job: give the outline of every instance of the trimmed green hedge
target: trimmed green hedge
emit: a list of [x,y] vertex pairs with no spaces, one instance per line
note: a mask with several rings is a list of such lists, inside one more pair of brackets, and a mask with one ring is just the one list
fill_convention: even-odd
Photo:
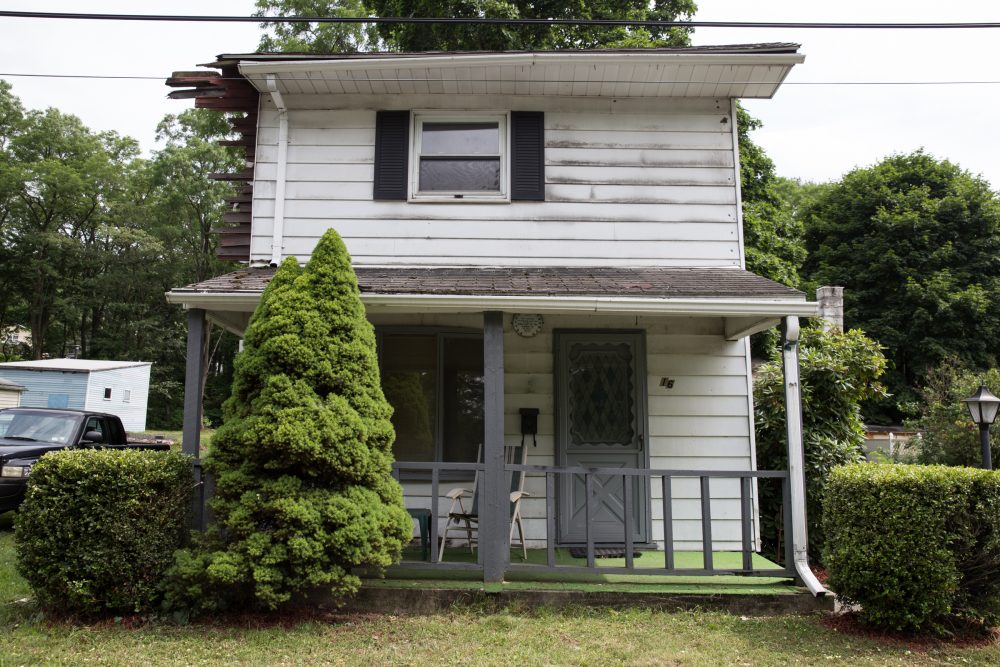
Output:
[[845,601],[862,605],[861,616],[874,625],[899,630],[922,631],[942,631],[949,618],[958,617],[991,625],[1000,620],[1000,472],[940,466],[858,464],[835,468],[828,481],[824,511],[824,525],[827,538],[822,559],[829,573],[828,585]]
[[45,454],[33,468],[25,501],[15,517],[16,545],[19,573],[28,581],[43,609],[86,616],[111,613],[133,613],[151,609],[158,599],[163,572],[172,564],[174,551],[181,546],[188,524],[193,479],[190,458],[177,453],[130,450],[69,450]]

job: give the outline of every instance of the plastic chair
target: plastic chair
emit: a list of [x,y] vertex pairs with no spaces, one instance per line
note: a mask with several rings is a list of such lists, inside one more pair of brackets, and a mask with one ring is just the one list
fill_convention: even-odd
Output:
[[[478,503],[479,499],[478,486],[479,472],[477,471],[473,481],[472,489],[458,488],[451,490],[445,495],[453,501],[448,511],[448,518],[441,541],[438,560],[443,561],[444,552],[451,533],[464,533],[471,552],[474,553],[478,540]],[[522,498],[531,495],[523,491],[524,479],[524,471],[514,471],[511,476],[510,509],[510,523],[509,544],[513,545],[515,525],[518,530],[520,545],[522,549],[522,557],[526,559],[526,546],[520,504]],[[505,464],[525,464],[528,449],[523,445],[505,445]],[[472,501],[471,507],[467,510],[463,500],[470,497]],[[477,455],[477,463],[482,459]],[[483,449],[480,445],[480,455]]]

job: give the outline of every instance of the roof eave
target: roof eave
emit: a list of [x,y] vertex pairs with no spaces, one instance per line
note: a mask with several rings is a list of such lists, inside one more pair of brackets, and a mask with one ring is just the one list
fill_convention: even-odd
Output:
[[[625,296],[524,296],[516,295],[494,296],[435,294],[381,294],[363,293],[360,298],[370,312],[397,313],[415,312],[458,313],[493,311],[551,314],[587,313],[692,316],[771,318],[790,316],[811,317],[818,315],[819,303],[798,299],[750,298],[665,298]],[[260,298],[259,292],[198,292],[174,290],[165,294],[169,303],[208,310],[248,312],[255,310]]]
[[239,61],[239,71],[245,75],[315,72],[320,73],[327,72],[437,67],[449,65],[466,67],[480,65],[512,66],[537,64],[614,64],[626,60],[630,63],[657,63],[674,61],[688,65],[734,65],[793,66],[804,62],[805,56],[799,53],[778,54],[770,53],[710,53],[646,52],[616,52],[567,51],[553,52],[446,54],[395,58],[361,59],[330,58],[325,60]]

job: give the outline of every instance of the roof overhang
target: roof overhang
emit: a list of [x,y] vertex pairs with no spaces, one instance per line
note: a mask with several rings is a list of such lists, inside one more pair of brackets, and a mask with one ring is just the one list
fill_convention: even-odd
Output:
[[[500,296],[433,294],[362,294],[361,299],[369,313],[477,313],[492,311],[549,314],[586,314],[697,317],[718,317],[726,320],[726,338],[733,340],[770,328],[786,316],[813,317],[818,314],[818,304],[814,302],[773,299],[733,299],[651,298],[620,296]],[[167,302],[206,310],[215,322],[239,334],[245,318],[233,315],[253,312],[260,300],[260,293],[236,292],[215,292],[205,293],[172,291],[167,293]]]
[[752,46],[708,49],[590,50],[545,52],[443,53],[330,57],[325,59],[314,57],[271,59],[263,55],[229,56],[238,59],[239,71],[261,92],[272,92],[271,82],[281,94],[472,94],[634,98],[659,97],[771,98],[794,65],[804,62],[804,55],[796,53],[797,45],[760,45],[772,48],[756,48]]
[[[605,267],[385,267],[355,266],[361,299],[369,314],[390,313],[481,313],[487,311],[548,314],[583,314],[723,318],[726,338],[736,340],[776,325],[784,316],[812,317],[818,314],[818,303],[806,301],[804,293],[743,270],[733,268]],[[204,310],[213,322],[241,335],[275,271],[273,266],[241,270],[167,292],[167,302]]]

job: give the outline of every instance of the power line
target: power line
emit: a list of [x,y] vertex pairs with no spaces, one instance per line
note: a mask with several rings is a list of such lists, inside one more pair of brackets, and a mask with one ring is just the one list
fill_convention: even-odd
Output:
[[[935,86],[958,85],[1000,85],[1000,80],[929,80],[919,81],[783,81],[781,87],[794,86]],[[631,80],[609,80],[598,82],[589,82],[570,79],[562,80],[530,81],[510,79],[498,79],[490,81],[497,83],[531,84],[545,83],[604,84],[639,84],[708,85],[739,84],[754,85],[763,83],[759,81],[735,81],[654,80],[638,82]],[[99,80],[139,80],[164,81],[167,76],[129,75],[57,74],[46,73],[0,72],[0,77],[44,78]],[[482,83],[482,79],[449,79],[445,80],[422,78],[386,77],[372,80],[372,83]],[[319,81],[310,77],[298,77],[282,76],[285,81]],[[210,76],[215,80],[245,80],[241,77]]]
[[1000,29],[1000,22],[873,23],[851,22],[758,22],[736,21],[679,21],[600,19],[524,19],[433,17],[331,17],[309,16],[254,16],[164,15],[54,12],[39,12],[7,10],[0,12],[0,18],[16,18],[120,21],[248,23],[318,23],[341,24],[433,24],[458,25],[578,26],[670,28],[772,28],[795,29]]

